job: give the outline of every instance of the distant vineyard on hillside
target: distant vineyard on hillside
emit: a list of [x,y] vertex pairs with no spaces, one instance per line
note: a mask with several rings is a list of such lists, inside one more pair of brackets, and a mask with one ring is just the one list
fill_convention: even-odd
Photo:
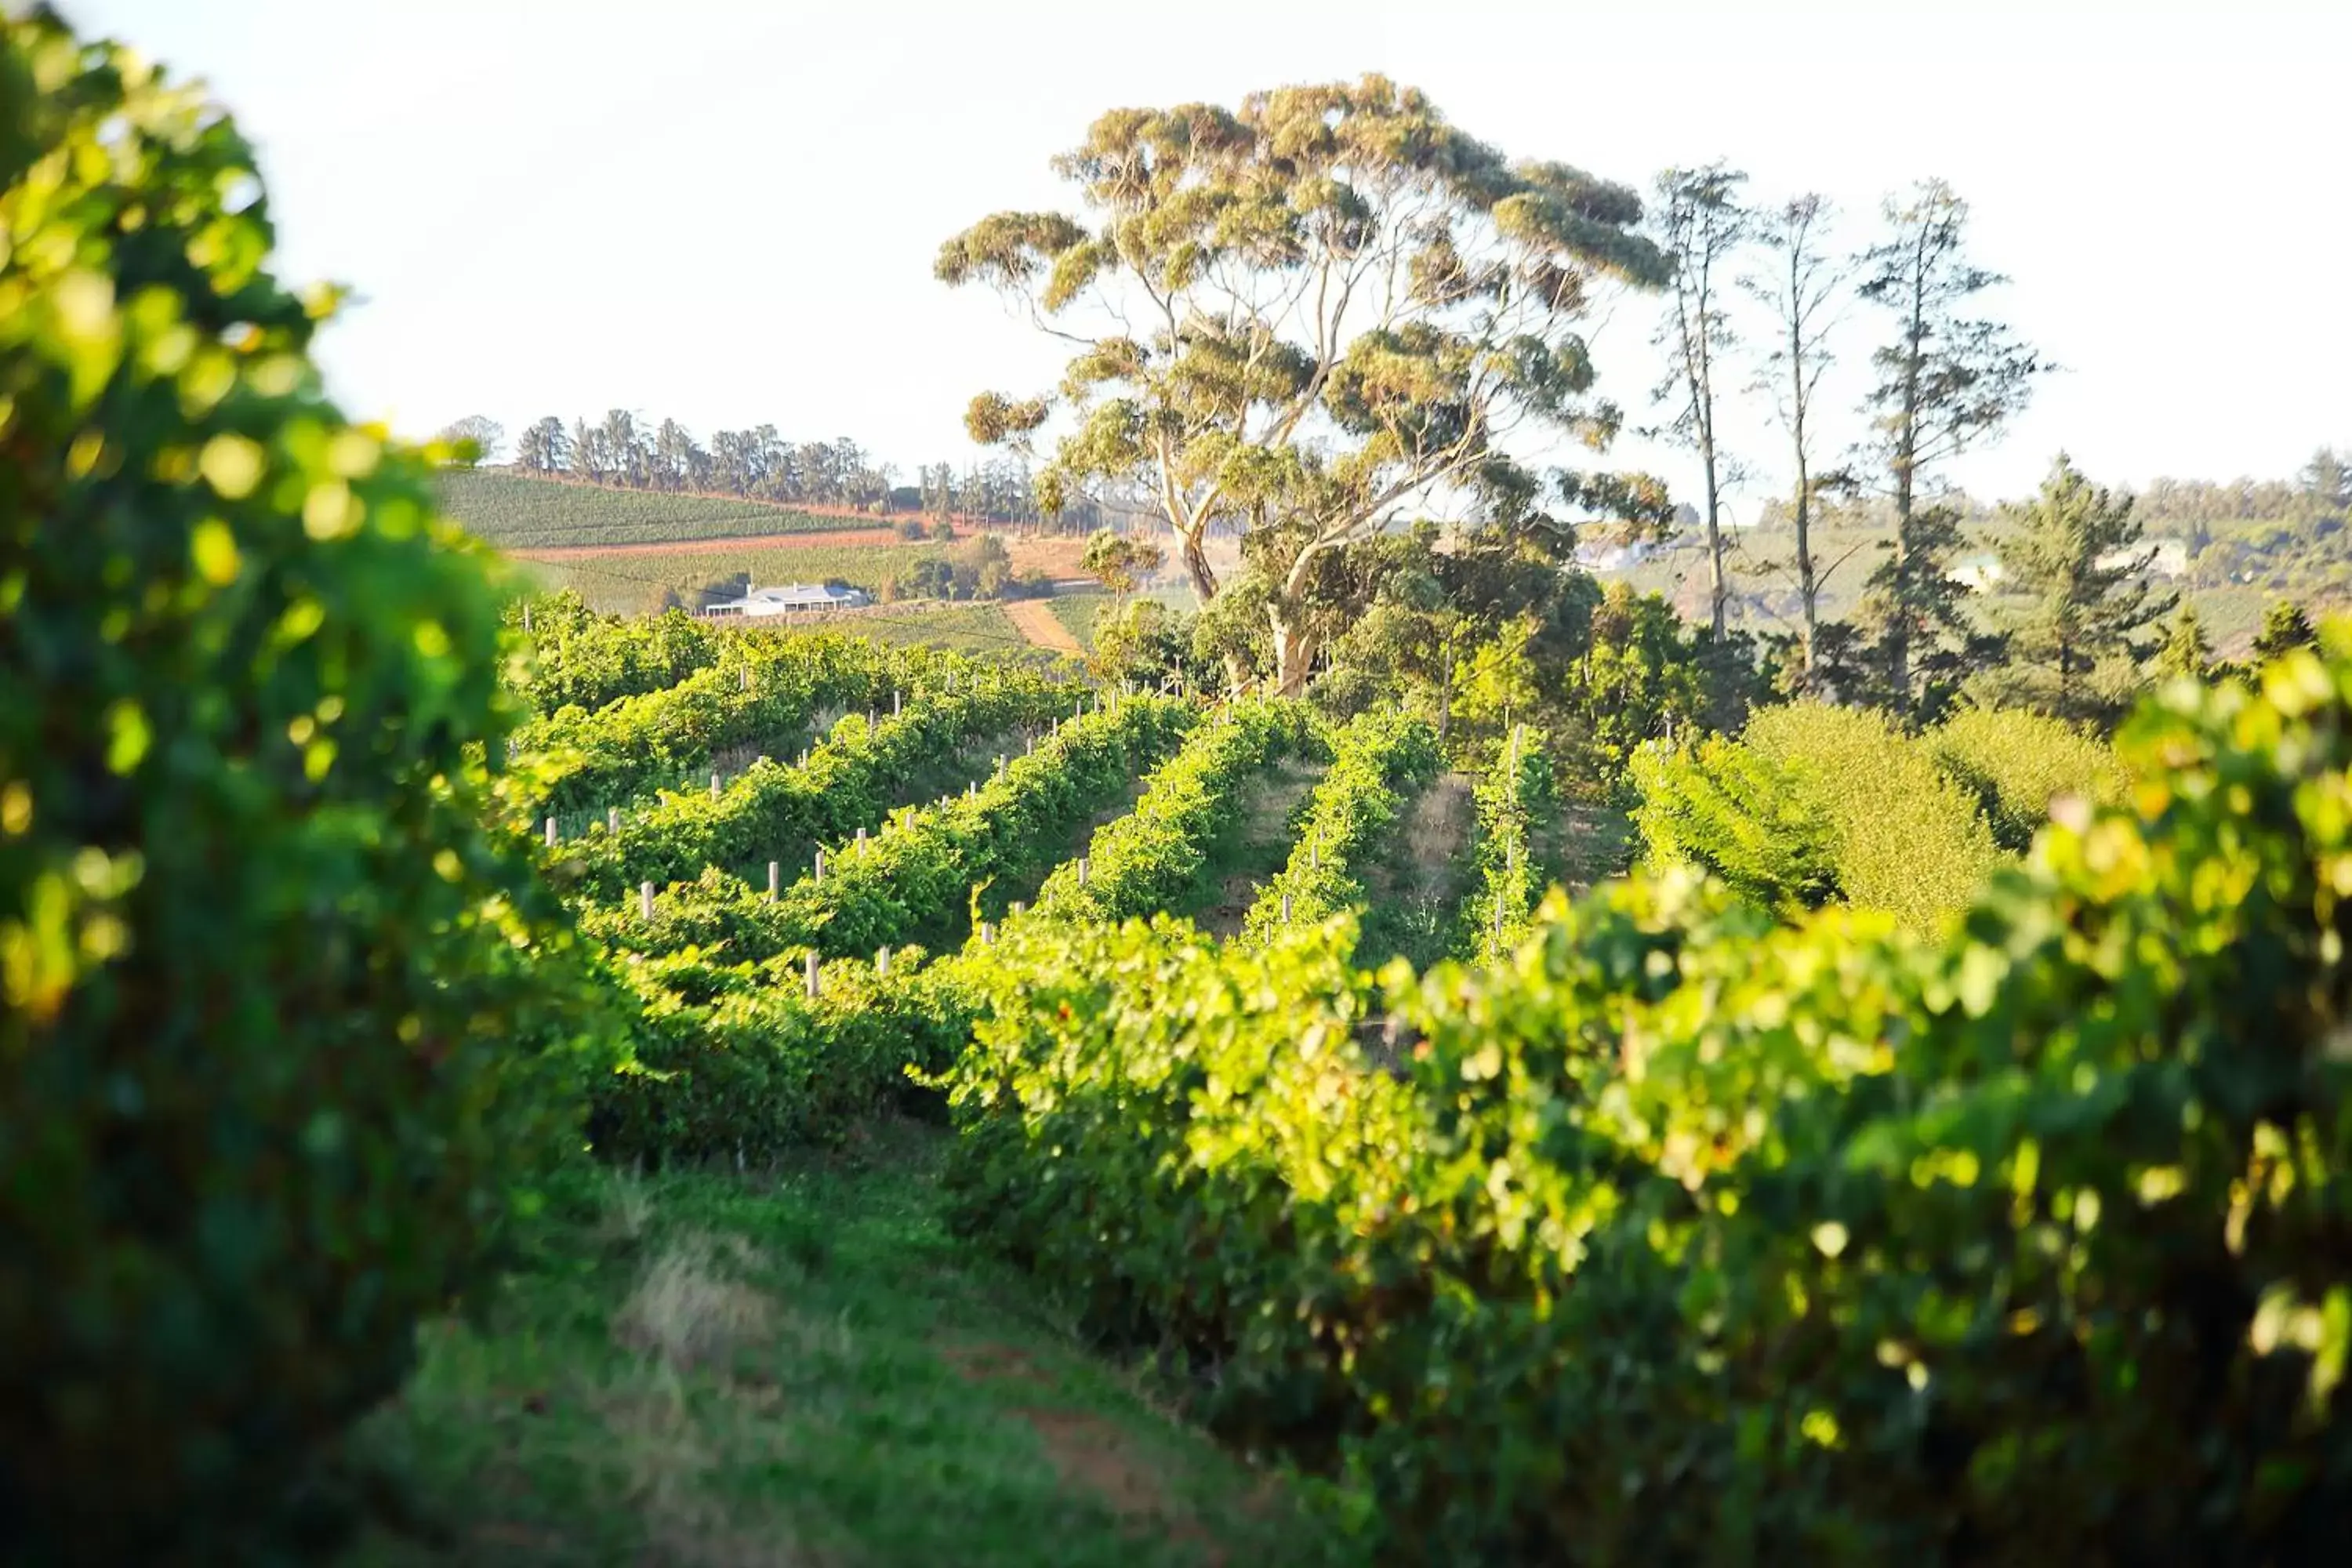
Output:
[[645,609],[648,595],[667,587],[689,596],[705,584],[749,572],[756,584],[839,580],[875,593],[886,579],[906,574],[923,562],[946,558],[950,546],[927,543],[877,545],[747,545],[740,549],[698,549],[548,560],[524,558],[529,571],[552,589],[575,588],[593,608],[609,613],[632,613]]
[[669,543],[745,536],[784,535],[885,525],[886,520],[824,515],[754,500],[604,488],[493,470],[448,469],[436,476],[440,498],[448,514],[478,538],[507,549],[551,549],[580,546]]

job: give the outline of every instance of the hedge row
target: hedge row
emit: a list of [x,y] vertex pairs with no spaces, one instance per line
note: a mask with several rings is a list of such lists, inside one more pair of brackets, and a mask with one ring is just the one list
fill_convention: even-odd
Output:
[[845,714],[801,766],[761,761],[725,784],[719,795],[690,790],[624,817],[617,834],[598,825],[567,850],[573,884],[583,897],[613,901],[648,879],[659,885],[699,877],[707,867],[745,872],[772,859],[797,867],[820,845],[881,824],[898,799],[902,781],[925,767],[940,764],[975,742],[1050,723],[1077,700],[1067,689],[1025,673],[1005,671],[974,689],[925,694],[897,715]]
[[919,949],[894,952],[887,975],[868,960],[839,960],[821,964],[818,996],[805,994],[805,950],[783,952],[758,963],[728,963],[694,952],[633,960],[624,968],[643,1002],[644,1018],[633,1060],[606,1079],[596,1099],[590,1129],[601,1157],[654,1163],[758,1156],[827,1142],[909,1093],[908,1068],[934,1071],[950,1063],[968,1043],[972,1005],[962,973],[953,964],[925,964]]
[[520,727],[511,746],[518,759],[527,758],[544,812],[562,817],[585,812],[600,818],[608,806],[634,807],[650,790],[685,785],[718,754],[761,745],[782,750],[827,708],[880,710],[923,693],[984,682],[989,666],[923,647],[897,647],[832,634],[778,637],[753,632],[728,636],[709,666],[664,689],[618,700],[593,711],[570,707]]
[[[1090,876],[1080,889],[1075,860],[1054,872],[1032,910],[1003,923],[995,946],[970,938],[959,952],[934,958],[915,947],[894,952],[887,977],[859,959],[824,963],[818,999],[805,997],[806,928],[793,913],[716,872],[694,886],[665,889],[648,928],[633,907],[591,910],[582,929],[608,945],[646,995],[656,1027],[599,1110],[599,1151],[624,1157],[697,1154],[835,1136],[856,1108],[869,1108],[906,1084],[908,1068],[934,1079],[969,1043],[972,1020],[992,994],[1019,995],[1013,931],[1087,919],[1086,908],[1125,913],[1160,908],[1190,889],[1229,819],[1233,793],[1285,752],[1316,743],[1310,720],[1300,703],[1252,703],[1193,724],[1183,748],[1156,772],[1134,810],[1096,833],[1087,851]],[[1113,711],[1063,725],[1063,731],[1117,728],[1120,712],[1150,726],[1181,721],[1186,705],[1163,698],[1131,698]],[[819,1092],[808,1075],[829,1070],[836,1076]]]
[[397,1390],[415,1361],[419,1321],[490,1286],[539,1178],[576,1150],[586,1081],[621,1011],[533,872],[529,847],[493,825],[510,703],[498,690],[504,646],[488,562],[434,516],[427,458],[345,417],[325,396],[308,353],[333,291],[296,295],[269,270],[273,231],[252,148],[215,104],[124,48],[80,43],[47,5],[0,7],[0,1559],[18,1563],[321,1562],[350,1521],[323,1481],[351,1422]]
[[1037,895],[1034,913],[1041,917],[1078,921],[1112,921],[1168,909],[1198,893],[1217,841],[1237,821],[1235,800],[1251,780],[1283,757],[1320,745],[1308,709],[1297,701],[1250,700],[1222,710],[1194,731],[1181,751],[1154,773],[1133,810],[1098,830],[1088,844],[1085,882],[1075,860],[1049,875]]
[[536,713],[553,713],[570,706],[592,712],[623,698],[670,688],[716,661],[730,640],[715,626],[675,609],[656,617],[624,617],[595,615],[575,591],[518,598],[505,614],[523,658],[510,672],[509,686]]
[[1552,770],[1543,732],[1518,724],[1500,751],[1496,767],[1480,779],[1473,793],[1475,826],[1471,861],[1479,883],[1464,903],[1456,951],[1486,959],[1507,950],[1524,932],[1546,882],[1535,861],[1530,829],[1536,816],[1555,805]]
[[1360,909],[1368,896],[1358,873],[1364,857],[1377,853],[1395,828],[1412,794],[1433,780],[1443,764],[1434,731],[1424,721],[1395,708],[1367,712],[1349,721],[1328,742],[1332,762],[1311,798],[1301,831],[1284,868],[1269,879],[1245,917],[1241,941],[1263,945],[1286,924],[1317,924],[1339,910]]
[[584,927],[616,950],[644,953],[719,948],[738,959],[761,960],[786,951],[814,947],[830,956],[872,952],[881,945],[936,939],[983,884],[1043,873],[1038,858],[1124,791],[1139,771],[1165,755],[1189,729],[1194,710],[1176,699],[1146,696],[1114,703],[1060,726],[1030,753],[1008,758],[1004,771],[970,793],[930,805],[893,810],[877,835],[829,847],[824,877],[800,876],[773,900],[737,878],[714,870],[694,884],[675,884],[656,894],[654,920],[646,921],[635,896],[587,914]]
[[1347,920],[1257,949],[1212,943],[1179,923],[1021,926],[983,984],[999,988],[950,1085],[961,1131],[950,1176],[961,1223],[1033,1262],[1108,1331],[1184,1354],[1215,1426],[1344,1477],[1378,1561],[1501,1563],[2326,1563],[2352,1511],[2352,1419],[2342,1379],[2352,1343],[2352,972],[2346,963],[2352,860],[2352,664],[2298,657],[2269,673],[2265,691],[2169,692],[2123,739],[2137,813],[2074,811],[1934,941],[1876,911],[1825,910],[1792,925],[1687,879],[1635,880],[1547,916],[1506,964],[1385,977],[1419,1040],[1400,1082],[1364,1069],[1350,1037],[1380,997],[1349,963]]

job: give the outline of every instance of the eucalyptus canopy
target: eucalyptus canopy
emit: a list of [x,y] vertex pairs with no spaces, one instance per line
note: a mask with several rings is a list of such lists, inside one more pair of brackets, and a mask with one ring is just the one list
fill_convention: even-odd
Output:
[[1075,187],[1085,216],[1006,211],[985,218],[943,246],[935,271],[948,284],[985,283],[1004,291],[1074,350],[1059,388],[1035,398],[982,394],[967,416],[975,440],[1029,447],[1058,410],[1068,416],[1038,479],[1047,505],[1100,481],[1133,482],[1153,497],[1204,604],[1223,586],[1207,546],[1214,527],[1248,532],[1244,571],[1260,576],[1278,685],[1296,689],[1319,646],[1309,603],[1320,558],[1374,533],[1403,510],[1461,503],[1492,523],[1541,525],[1547,499],[1585,502],[1586,481],[1556,475],[1550,489],[1513,451],[1565,434],[1602,448],[1620,424],[1617,409],[1591,396],[1595,373],[1579,323],[1601,279],[1654,287],[1666,277],[1661,253],[1633,231],[1643,213],[1635,192],[1559,163],[1514,162],[1449,123],[1423,94],[1375,77],[1250,94],[1235,110],[1205,104],[1105,113],[1054,167]]

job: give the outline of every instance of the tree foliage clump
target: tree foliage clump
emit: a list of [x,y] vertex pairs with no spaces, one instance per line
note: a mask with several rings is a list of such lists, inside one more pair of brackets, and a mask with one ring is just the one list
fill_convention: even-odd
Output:
[[1734,740],[1710,735],[1689,746],[1645,745],[1633,758],[1631,776],[1641,799],[1633,818],[1653,867],[1690,866],[1702,868],[1756,906],[1790,918],[1829,902],[1837,893],[1834,831],[1821,804],[1788,769]]
[[1944,774],[1973,794],[2000,848],[2021,854],[2050,818],[2053,804],[2071,797],[2104,806],[2120,804],[2126,780],[2124,768],[2111,743],[2045,715],[2020,710],[1972,709],[1961,711],[1920,739],[1929,756]]
[[332,297],[297,298],[267,270],[273,237],[249,146],[217,109],[112,45],[83,45],[44,7],[0,24],[0,1530],[18,1560],[263,1562],[321,1550],[315,1476],[349,1423],[395,1389],[411,1363],[419,1318],[483,1284],[535,1163],[577,1145],[581,1059],[601,1030],[600,989],[502,820],[504,737],[500,605],[472,552],[434,516],[426,463],[345,422],[321,394],[307,351]]
[[2000,548],[2007,593],[2025,600],[2006,620],[2006,663],[1973,685],[2004,707],[2028,707],[2063,720],[2114,721],[2128,703],[2142,663],[2158,646],[2150,626],[2174,608],[2178,596],[2159,594],[2146,579],[2155,551],[2140,548],[2143,529],[2133,516],[2133,499],[2095,487],[2061,453],[2032,504],[2005,509],[2011,531]]
[[1808,701],[1759,710],[1737,742],[1709,739],[1680,754],[1657,749],[1637,760],[1634,776],[1643,796],[1636,816],[1654,863],[1697,865],[1767,909],[1790,913],[1835,898],[1862,908],[1895,911],[1912,929],[1929,931],[1968,904],[2000,858],[1993,837],[1971,792],[1940,773],[1926,750],[1876,712]]
[[[1257,579],[1257,626],[1278,691],[1297,692],[1330,635],[1312,623],[1323,558],[1375,534],[1403,505],[1433,493],[1471,497],[1493,521],[1541,525],[1544,483],[1510,455],[1515,432],[1565,434],[1602,447],[1620,423],[1616,409],[1592,396],[1594,367],[1578,327],[1602,279],[1652,286],[1664,280],[1664,258],[1634,231],[1642,208],[1635,192],[1557,162],[1512,162],[1449,122],[1423,94],[1376,77],[1252,93],[1236,110],[1208,104],[1107,112],[1055,168],[1077,190],[1093,223],[1057,213],[999,212],[945,242],[935,268],[943,282],[991,284],[1024,302],[1039,324],[1080,345],[1054,395],[975,397],[966,421],[976,441],[1027,447],[1061,406],[1072,416],[1038,479],[1046,504],[1113,482],[1151,497],[1205,605],[1225,587],[1207,552],[1213,527],[1244,531],[1245,574]],[[1585,481],[1570,478],[1553,499],[1583,500]]]

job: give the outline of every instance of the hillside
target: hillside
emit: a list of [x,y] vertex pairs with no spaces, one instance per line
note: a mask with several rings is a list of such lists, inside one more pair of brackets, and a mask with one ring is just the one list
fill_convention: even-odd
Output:
[[[2161,579],[2194,606],[2221,652],[2233,658],[2243,653],[2271,601],[2284,596],[2316,608],[2352,603],[2352,547],[2341,531],[2320,534],[2276,522],[2244,521],[2215,525],[2185,576]],[[1794,630],[1799,616],[1790,531],[1759,526],[1731,531],[1727,560],[1733,578],[1732,622],[1759,634]],[[1821,597],[1822,615],[1833,620],[1853,613],[1871,573],[1893,541],[1891,527],[1832,525],[1813,529],[1813,550],[1825,576]],[[1596,573],[1605,580],[1622,577],[1639,591],[1662,593],[1688,618],[1703,621],[1706,616],[1706,571],[1702,535],[1688,528],[1634,564]],[[1999,526],[1989,522],[1971,527],[1960,564],[1981,563],[1998,555]],[[2152,546],[2182,538],[2178,530],[2150,526],[2147,542]],[[1980,608],[1999,604],[1997,594],[1977,600]]]
[[604,545],[663,544],[716,539],[835,531],[845,528],[845,518],[752,500],[618,489],[533,477],[501,469],[445,469],[436,477],[443,502],[450,516],[484,541],[508,549],[545,549]]

